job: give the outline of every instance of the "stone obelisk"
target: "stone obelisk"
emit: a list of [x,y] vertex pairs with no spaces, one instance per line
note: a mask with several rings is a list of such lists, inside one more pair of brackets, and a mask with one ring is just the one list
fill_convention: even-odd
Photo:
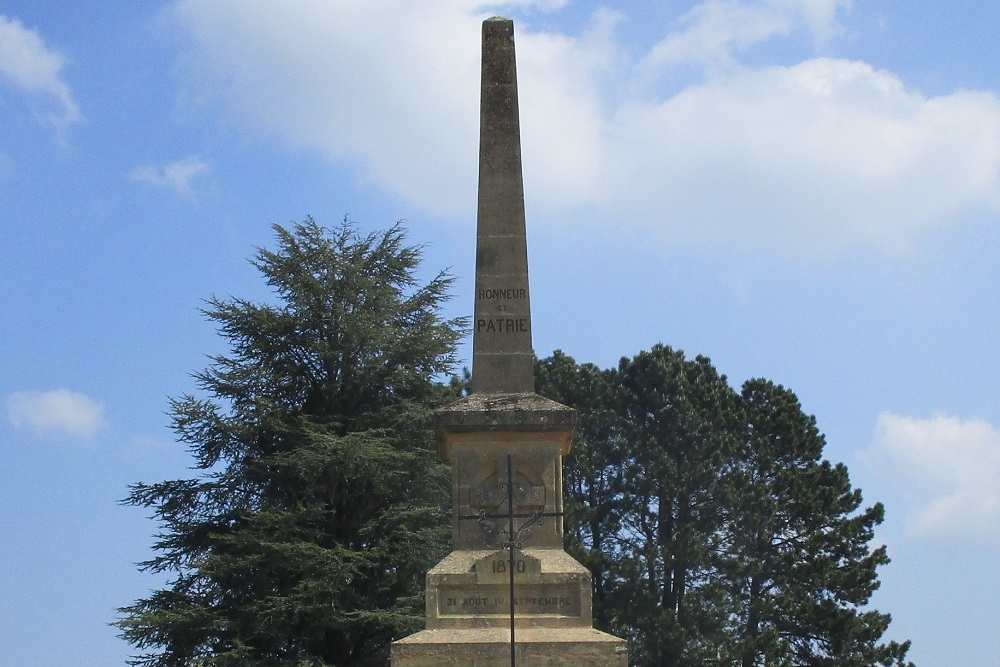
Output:
[[425,630],[392,643],[392,667],[592,667],[628,667],[626,642],[592,628],[592,580],[589,571],[563,551],[562,457],[569,451],[577,418],[574,410],[535,394],[513,25],[509,20],[497,17],[483,22],[481,122],[472,389],[471,395],[437,412],[436,418],[439,454],[452,464],[453,551],[427,573]]
[[480,122],[480,139],[472,393],[534,393],[528,269],[516,71],[512,21],[495,18],[484,21]]

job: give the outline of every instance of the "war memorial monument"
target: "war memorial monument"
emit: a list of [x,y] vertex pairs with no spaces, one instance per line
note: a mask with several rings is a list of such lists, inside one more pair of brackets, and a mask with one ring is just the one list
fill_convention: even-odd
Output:
[[562,458],[570,449],[577,412],[534,393],[533,358],[513,27],[512,21],[496,17],[483,22],[480,150],[472,380],[471,395],[437,412],[436,421],[439,454],[452,465],[453,551],[426,574],[426,629],[392,643],[392,667],[591,667],[628,667],[626,641],[592,628],[592,574],[563,550]]

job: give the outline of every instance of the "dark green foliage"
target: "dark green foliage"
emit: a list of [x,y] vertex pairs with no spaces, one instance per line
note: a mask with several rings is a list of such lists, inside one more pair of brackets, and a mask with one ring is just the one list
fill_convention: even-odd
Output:
[[717,641],[719,597],[712,582],[710,563],[719,520],[720,479],[731,456],[734,444],[730,429],[734,404],[729,387],[704,356],[687,361],[683,354],[660,345],[620,362],[619,370],[624,439],[626,450],[623,495],[623,544],[621,561],[626,570],[621,575],[616,603],[623,606],[623,622],[629,630],[636,664],[665,665],[696,664],[704,657],[711,656]]
[[201,474],[193,479],[134,485],[126,503],[151,509],[163,527],[154,546],[158,555],[140,567],[174,576],[168,587],[121,610],[121,635],[144,653],[131,663],[144,666],[387,665],[389,642],[419,628],[423,619],[421,595],[424,573],[447,549],[447,470],[433,454],[432,410],[450,398],[449,390],[433,380],[449,372],[464,322],[443,320],[439,312],[452,280],[445,273],[420,286],[415,277],[420,249],[407,246],[401,227],[363,237],[349,222],[329,231],[310,220],[289,230],[276,225],[278,250],[260,250],[253,263],[276,294],[276,304],[258,304],[238,299],[210,299],[204,314],[217,324],[231,351],[194,376],[205,398],[188,395],[171,402],[171,414],[178,439],[187,444]]
[[616,394],[615,372],[601,370],[591,364],[578,365],[569,357],[556,350],[553,356],[536,363],[536,392],[578,409],[579,419],[575,434],[573,464],[564,466],[563,488],[566,499],[566,547],[592,572],[595,593],[593,610],[595,622],[599,627],[618,627],[618,618],[611,594],[615,589],[616,561],[620,554],[622,491],[621,473],[625,448],[621,445],[616,406],[612,403]]
[[861,509],[861,491],[852,488],[845,467],[822,460],[823,438],[791,392],[762,380],[748,381],[738,395],[703,356],[688,361],[681,352],[659,345],[608,370],[578,364],[560,352],[537,363],[538,392],[580,410],[580,426],[566,467],[567,549],[592,570],[595,580],[595,621],[598,627],[629,639],[632,665],[683,667],[718,665],[742,667],[771,666],[904,665],[909,642],[880,644],[890,616],[863,608],[878,585],[876,568],[888,562],[884,547],[870,549],[874,529],[883,519],[882,505]]
[[852,488],[845,465],[822,460],[824,440],[812,417],[805,414],[793,392],[765,380],[753,379],[743,384],[741,396],[742,445],[727,484],[725,542],[719,560],[720,577],[727,585],[730,603],[731,663],[743,667],[770,665],[800,665],[861,666],[902,664],[909,644],[878,644],[891,618],[876,611],[859,611],[878,587],[876,568],[889,562],[884,545],[871,551],[869,544],[885,513],[881,503],[862,510],[861,490]]

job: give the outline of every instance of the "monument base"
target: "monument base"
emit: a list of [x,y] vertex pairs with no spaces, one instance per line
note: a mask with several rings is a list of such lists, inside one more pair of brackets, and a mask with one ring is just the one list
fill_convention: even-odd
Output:
[[[428,572],[426,591],[426,628],[435,630],[448,629],[462,629],[509,628],[510,599],[509,592],[508,552],[504,550],[461,550],[452,552]],[[516,628],[592,628],[592,580],[589,571],[561,549],[526,549],[515,551],[515,581]]]
[[[423,630],[393,643],[391,649],[391,664],[395,667],[507,667],[511,664],[509,628],[492,628]],[[515,630],[515,663],[520,667],[628,667],[627,646],[624,640],[592,628],[527,628]]]

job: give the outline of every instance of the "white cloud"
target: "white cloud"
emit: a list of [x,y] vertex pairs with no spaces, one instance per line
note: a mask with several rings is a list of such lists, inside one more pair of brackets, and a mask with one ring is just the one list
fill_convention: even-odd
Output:
[[757,2],[745,2],[741,0],[709,0],[695,6],[678,19],[683,30],[668,35],[651,50],[646,60],[646,66],[660,66],[673,63],[694,62],[704,64],[734,64],[734,52],[777,36],[787,36],[800,27],[808,28],[817,42],[825,42],[841,31],[837,18],[837,10],[851,6],[849,0],[764,0]]
[[60,432],[76,437],[90,437],[104,425],[103,414],[103,406],[83,394],[61,389],[42,392],[32,391],[18,392],[8,396],[6,403],[9,420],[16,429],[29,428],[38,433],[47,433]]
[[741,71],[690,87],[663,103],[635,105],[619,113],[617,145],[609,153],[617,157],[603,176],[617,200],[626,203],[623,212],[651,229],[682,238],[724,240],[782,248],[800,255],[822,254],[855,244],[872,245],[889,252],[906,251],[922,232],[950,223],[971,208],[1000,208],[1000,102],[993,93],[961,92],[931,99],[909,89],[894,75],[860,62],[821,58],[791,66]]
[[179,195],[188,199],[194,196],[193,183],[197,178],[208,174],[211,170],[210,165],[196,156],[190,156],[181,160],[170,163],[162,167],[150,165],[137,167],[129,176],[134,180],[147,183],[159,188],[172,189]]
[[990,539],[1000,538],[1000,429],[981,419],[962,420],[954,417],[939,415],[929,419],[913,418],[883,412],[878,419],[875,441],[869,453],[897,478],[898,484],[914,497],[917,506],[908,521],[908,528],[913,534],[928,537]]
[[17,86],[30,93],[47,95],[56,98],[61,111],[48,117],[58,128],[63,129],[80,118],[80,113],[68,87],[61,77],[61,72],[65,64],[65,59],[59,52],[49,49],[36,31],[25,28],[17,19],[12,19],[0,14],[0,76],[5,76]]
[[476,172],[468,165],[475,160],[478,130],[479,21],[470,2],[447,0],[433,3],[397,1],[377,2],[308,0],[292,4],[277,4],[260,0],[232,0],[210,3],[181,0],[170,14],[190,30],[195,40],[190,58],[199,77],[193,95],[218,101],[253,132],[269,134],[298,147],[320,151],[332,159],[355,161],[365,177],[429,210],[463,212],[475,205]]
[[[673,91],[649,91],[649,69],[675,62],[738,57],[741,46],[805,29],[819,41],[836,33],[844,0],[762,0],[756,3],[712,0],[700,5],[641,62],[627,63],[615,13],[596,12],[590,30],[581,36],[534,31],[518,23],[517,40],[526,201],[538,224],[619,225],[649,238],[723,243],[767,249],[808,258],[863,244],[891,253],[909,251],[927,231],[953,223],[972,210],[1000,211],[1000,100],[994,92],[963,91],[927,98],[893,74],[862,62],[816,57],[791,66],[710,68],[705,79]],[[192,95],[217,104],[248,130],[355,165],[367,179],[432,214],[470,217],[475,208],[480,21],[505,6],[462,0],[428,3],[411,0],[275,3],[253,0],[202,2],[179,0],[169,14],[193,35],[187,62]]]

